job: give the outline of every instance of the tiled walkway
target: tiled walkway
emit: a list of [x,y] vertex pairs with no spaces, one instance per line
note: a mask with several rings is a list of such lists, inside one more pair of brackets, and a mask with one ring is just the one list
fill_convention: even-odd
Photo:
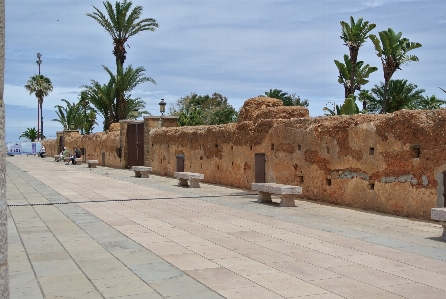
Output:
[[244,298],[375,298],[446,298],[446,243],[440,239],[441,226],[432,222],[423,222],[298,200],[296,208],[281,208],[276,204],[257,204],[255,195],[247,190],[205,184],[199,189],[177,187],[175,179],[151,175],[148,179],[134,178],[131,171],[100,167],[89,170],[85,164],[73,166],[55,162],[51,159],[15,156],[7,158],[7,181],[9,252],[11,298]]

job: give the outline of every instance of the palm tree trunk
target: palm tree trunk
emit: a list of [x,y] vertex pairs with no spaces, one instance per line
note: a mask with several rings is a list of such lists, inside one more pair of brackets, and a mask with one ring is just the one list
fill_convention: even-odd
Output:
[[[8,256],[7,218],[6,187],[6,154],[3,149],[0,153],[0,299],[10,299],[9,288]],[[6,148],[5,139],[5,115],[3,95],[4,93],[4,77],[5,55],[5,0],[0,0],[0,148]]]
[[41,140],[43,140],[43,135],[44,137],[43,132],[43,109],[42,111],[43,97],[40,101],[40,107],[41,127],[40,136],[41,134]]
[[349,47],[350,56],[352,67],[352,68],[350,71],[350,87],[349,94],[350,94],[354,95],[355,91],[355,74],[357,59],[358,54],[359,50],[359,47],[354,46],[350,46],[352,47]]
[[389,81],[390,79],[385,78],[384,90],[383,94],[383,98],[382,109],[380,113],[385,113],[387,110],[387,101],[388,87]]
[[38,108],[37,106],[38,110],[37,108],[38,113],[37,118],[37,140],[39,140],[40,134],[40,113],[39,102],[39,98],[38,101]]

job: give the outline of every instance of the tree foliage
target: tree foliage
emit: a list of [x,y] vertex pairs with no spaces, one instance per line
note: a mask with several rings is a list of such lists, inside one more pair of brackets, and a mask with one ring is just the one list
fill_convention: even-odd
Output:
[[[24,86],[27,91],[29,91],[30,95],[33,94],[37,97],[38,101],[38,114],[39,116],[39,109],[43,120],[42,113],[42,109],[43,101],[44,97],[49,95],[49,93],[53,90],[53,86],[51,80],[47,77],[43,75],[34,75],[28,80],[26,85]],[[43,133],[43,128],[40,128],[40,131],[38,128],[37,133],[38,134],[37,139],[38,139],[40,134]],[[41,120],[40,118],[38,124]],[[42,120],[42,126],[43,122]]]
[[[125,72],[123,65],[126,59],[126,52],[125,45],[129,38],[143,31],[153,31],[159,26],[155,19],[149,18],[141,19],[143,7],[137,6],[132,9],[132,2],[130,1],[124,0],[120,2],[116,0],[115,7],[108,1],[103,2],[107,14],[102,13],[97,7],[93,6],[95,11],[86,15],[97,21],[113,39],[114,48],[113,53],[116,59],[116,65],[117,69],[116,74],[116,78],[119,78]],[[127,118],[127,111],[124,86],[123,88],[121,84],[115,84],[116,104],[116,109],[115,116],[119,120]]]
[[356,90],[360,91],[362,86],[369,82],[368,78],[370,74],[378,70],[378,68],[370,66],[369,64],[364,65],[364,61],[358,61],[355,65],[354,75],[353,82],[353,87],[351,84],[351,71],[353,68],[352,62],[348,55],[344,54],[344,63],[334,60],[339,72],[338,82],[344,86],[345,94],[346,99],[350,94],[354,94]]
[[[35,127],[31,128],[27,128],[19,137],[19,139],[23,137],[31,141],[32,142],[36,141],[38,138],[38,132]],[[41,135],[41,138],[42,140],[46,138],[44,135]]]
[[308,99],[306,99],[302,100],[299,95],[298,97],[294,92],[293,94],[289,94],[279,89],[271,89],[264,94],[268,97],[277,99],[282,101],[284,106],[299,106],[308,107],[309,103]]
[[376,24],[371,24],[367,21],[363,22],[363,17],[359,18],[356,23],[354,19],[351,15],[350,19],[350,23],[340,21],[342,30],[340,38],[344,41],[345,45],[349,47],[349,52],[350,64],[348,70],[348,75],[350,76],[344,78],[344,82],[348,82],[347,86],[349,87],[348,91],[345,96],[347,98],[349,94],[354,94],[357,89],[356,88],[357,83],[358,79],[356,73],[361,68],[356,66],[357,62],[357,59],[360,47],[364,44],[369,36],[370,31],[376,27]]
[[382,111],[390,113],[403,109],[414,109],[419,101],[423,98],[424,89],[418,89],[418,86],[405,80],[397,79],[399,80],[390,80],[388,84],[387,100],[387,104],[385,108],[383,107],[385,90],[385,83],[381,82],[379,85],[375,85],[370,91],[371,97],[367,106],[367,110],[372,113],[377,113]]
[[390,104],[387,98],[389,91],[389,83],[393,75],[403,64],[414,61],[418,61],[418,57],[414,55],[409,55],[406,53],[422,46],[419,42],[411,42],[406,38],[402,38],[402,31],[396,34],[393,29],[389,28],[388,30],[379,32],[379,38],[372,34],[369,36],[373,43],[378,57],[380,58],[382,63],[384,76],[384,82],[382,100],[382,108],[381,113],[389,112],[395,108],[388,108],[387,105]]
[[223,124],[237,121],[238,114],[236,110],[229,104],[227,98],[218,93],[213,93],[211,96],[207,95],[202,96],[195,93],[190,94],[177,100],[173,107],[170,107],[169,115],[179,116],[178,123],[181,126],[210,125]]
[[414,109],[431,110],[442,108],[442,106],[446,104],[446,101],[440,99],[434,95],[429,96],[427,95],[423,97],[421,97],[415,101],[412,108]]

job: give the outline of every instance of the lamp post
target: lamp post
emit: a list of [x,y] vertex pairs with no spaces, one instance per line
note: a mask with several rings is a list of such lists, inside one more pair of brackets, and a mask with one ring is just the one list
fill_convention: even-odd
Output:
[[[43,128],[43,116],[41,121],[41,118],[40,99],[38,101],[38,119],[37,123],[38,125],[37,136],[37,140],[39,140],[40,134],[40,122],[42,122],[42,130]],[[37,57],[38,59],[36,62],[38,66],[38,70],[39,78],[40,80],[40,66],[42,62],[42,60],[40,59],[42,55],[39,53],[37,53]]]
[[135,119],[137,119],[138,115],[139,117],[139,112],[137,108],[135,108],[132,110],[132,114]]
[[74,130],[75,125],[73,124],[75,123],[71,123],[70,126],[70,130]]
[[164,99],[161,99],[160,104],[159,102],[161,117],[160,115],[159,123],[159,127],[162,127],[162,119],[164,112],[165,114],[165,110],[166,102],[165,104]]

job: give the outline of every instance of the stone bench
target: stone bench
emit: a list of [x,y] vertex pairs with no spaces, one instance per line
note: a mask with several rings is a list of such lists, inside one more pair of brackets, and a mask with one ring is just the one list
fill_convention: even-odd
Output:
[[280,195],[280,206],[285,207],[295,207],[295,200],[297,199],[297,195],[302,194],[302,187],[298,186],[287,185],[272,183],[252,183],[252,191],[258,191],[258,198],[257,202],[272,202],[271,198],[271,194]]
[[88,168],[96,168],[97,163],[98,165],[98,160],[86,160],[87,165],[88,163]]
[[152,172],[152,168],[151,167],[139,166],[132,166],[132,169],[135,173],[135,177],[146,178],[150,177],[149,176],[149,172]]
[[58,162],[60,158],[60,155],[55,155],[53,156],[56,162]]
[[431,218],[434,220],[438,220],[442,226],[443,228],[442,239],[445,240],[446,240],[446,208],[432,208],[431,211]]
[[179,179],[178,186],[188,186],[188,180],[189,182],[189,187],[192,188],[200,188],[200,181],[204,179],[204,174],[188,172],[175,172],[174,175],[175,178]]
[[[81,165],[83,161],[82,160],[84,159],[80,158],[75,158],[75,160],[76,164],[73,165]],[[69,157],[67,161],[70,161]]]

